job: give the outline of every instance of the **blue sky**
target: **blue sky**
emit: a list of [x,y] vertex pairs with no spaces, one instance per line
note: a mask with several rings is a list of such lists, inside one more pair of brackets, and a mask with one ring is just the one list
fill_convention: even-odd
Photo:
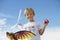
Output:
[[[7,18],[7,22],[8,22],[8,24],[15,24],[17,20],[18,14],[20,9],[22,10],[21,17],[22,19],[21,19],[21,22],[23,24],[23,23],[26,23],[26,20],[24,20],[26,18],[24,17],[24,10],[25,8],[30,7],[34,9],[36,15],[35,15],[35,19],[36,21],[40,21],[40,23],[42,23],[42,25],[45,18],[49,19],[50,23],[49,23],[49,26],[60,26],[60,25],[59,25],[60,23],[59,23],[59,20],[60,20],[59,18],[60,16],[59,15],[60,15],[60,1],[59,0],[37,0],[35,1],[35,0],[26,0],[24,1],[24,0],[3,0],[0,2],[0,14],[2,14],[2,15],[5,14],[6,16],[8,15],[8,16],[11,16],[11,18],[10,17],[4,17],[0,15],[0,18]],[[4,13],[2,14],[2,13]],[[36,19],[37,18],[37,19]]]
[[[25,24],[27,22],[27,19],[24,17],[24,9],[29,8],[30,7],[34,9],[35,12],[35,18],[34,18],[36,22],[40,22],[41,25],[43,25],[44,19],[46,19],[47,18],[49,20],[49,24],[48,25],[47,28],[50,28],[51,27],[51,28],[54,28],[54,27],[60,27],[60,0],[0,0],[0,20],[1,22],[0,22],[0,30],[4,29],[3,30],[6,30],[7,28],[10,28],[12,25],[16,24],[18,17],[19,11],[22,10],[22,12],[21,12],[21,20],[20,20],[21,24]],[[3,28],[1,29],[1,28]],[[3,27],[2,26],[3,26]]]

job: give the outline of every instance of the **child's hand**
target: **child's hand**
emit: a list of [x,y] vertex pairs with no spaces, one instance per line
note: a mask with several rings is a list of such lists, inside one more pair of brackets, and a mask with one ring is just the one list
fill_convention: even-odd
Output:
[[49,20],[47,19],[44,20],[44,25],[47,26],[49,22]]

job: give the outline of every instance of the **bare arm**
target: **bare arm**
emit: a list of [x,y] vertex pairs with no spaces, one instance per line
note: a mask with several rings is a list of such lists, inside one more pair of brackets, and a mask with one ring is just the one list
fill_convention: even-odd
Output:
[[39,30],[39,34],[42,35],[44,33],[45,29],[49,22],[47,19],[44,21],[44,23],[43,27]]

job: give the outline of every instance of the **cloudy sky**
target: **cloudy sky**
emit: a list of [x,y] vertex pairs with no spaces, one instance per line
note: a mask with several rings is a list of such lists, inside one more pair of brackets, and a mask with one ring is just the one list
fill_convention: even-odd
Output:
[[48,26],[47,26],[45,31],[43,35],[41,36],[41,40],[60,40],[59,35],[60,37],[60,30],[59,32],[60,28],[60,0],[0,0],[0,40],[5,40],[6,39],[7,40],[5,36],[5,34],[8,30],[9,32],[17,30],[17,26],[13,29],[10,28],[13,27],[17,24],[17,23],[19,11],[21,10],[21,13],[20,22],[22,25],[28,22],[27,21],[27,20],[24,16],[24,9],[30,7],[34,9],[35,13],[35,17],[34,18],[36,22],[40,22],[41,26],[43,25],[44,19],[46,19],[46,17],[49,21],[49,22]]

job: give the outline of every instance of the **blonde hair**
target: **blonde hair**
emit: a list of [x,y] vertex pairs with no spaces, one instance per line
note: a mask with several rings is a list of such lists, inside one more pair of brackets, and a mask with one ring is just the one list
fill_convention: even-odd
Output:
[[33,13],[33,15],[35,15],[34,10],[31,8],[26,8],[24,12],[24,15]]

